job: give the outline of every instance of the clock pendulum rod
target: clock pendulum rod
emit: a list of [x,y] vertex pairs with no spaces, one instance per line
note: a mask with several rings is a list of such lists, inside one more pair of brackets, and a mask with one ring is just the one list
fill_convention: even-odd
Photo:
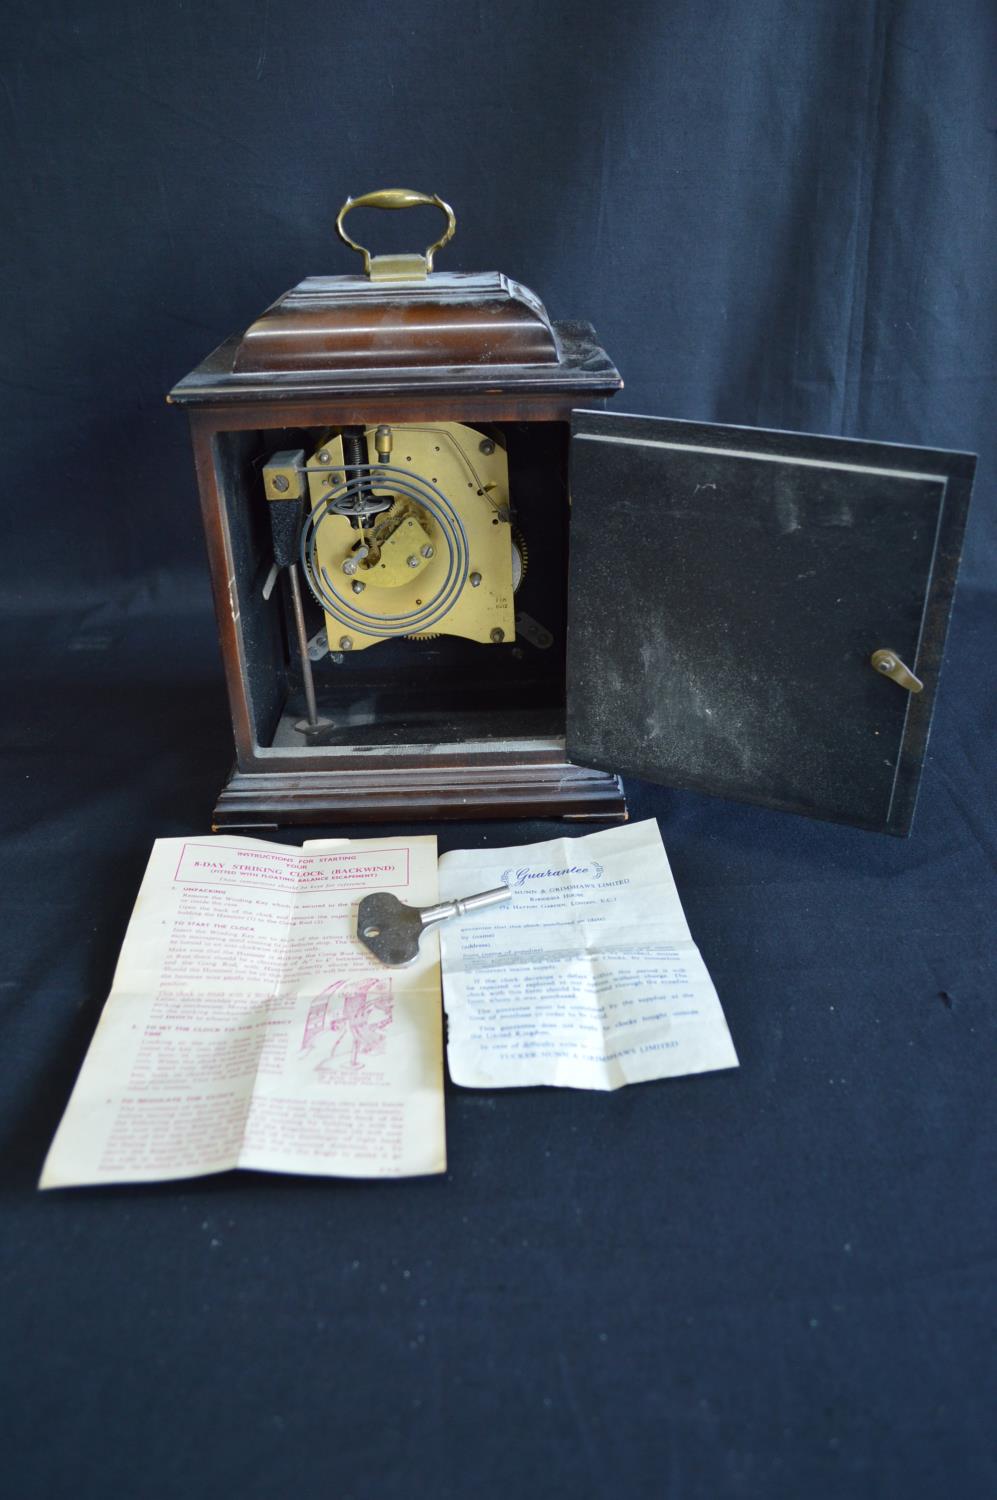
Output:
[[318,730],[322,725],[317,712],[317,704],[311,660],[308,653],[308,641],[297,562],[292,561],[286,568],[290,589],[293,615],[294,619],[306,706],[306,730]]

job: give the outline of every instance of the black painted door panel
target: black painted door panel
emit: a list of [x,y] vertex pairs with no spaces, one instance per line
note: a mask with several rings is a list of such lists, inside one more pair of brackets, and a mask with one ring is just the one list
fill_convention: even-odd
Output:
[[[974,465],[966,454],[594,412],[573,415],[571,463],[572,496],[567,679],[567,747],[575,763],[897,833],[908,832],[926,742]],[[878,647],[893,650],[925,684],[916,696],[872,669],[869,657]]]

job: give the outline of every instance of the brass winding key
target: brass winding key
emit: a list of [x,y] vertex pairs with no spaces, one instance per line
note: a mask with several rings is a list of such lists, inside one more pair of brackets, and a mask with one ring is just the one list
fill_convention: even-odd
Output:
[[389,892],[378,892],[363,897],[358,905],[357,938],[381,963],[398,968],[409,964],[417,958],[422,932],[432,926],[511,899],[512,892],[507,884],[497,888],[465,898],[420,908],[408,905]]

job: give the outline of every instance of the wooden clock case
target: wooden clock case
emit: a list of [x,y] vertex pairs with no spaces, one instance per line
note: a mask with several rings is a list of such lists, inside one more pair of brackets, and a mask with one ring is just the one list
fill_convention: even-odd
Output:
[[[236,747],[236,764],[214,810],[215,828],[265,829],[281,824],[552,815],[604,819],[626,817],[619,772],[901,834],[910,827],[957,567],[975,460],[967,454],[604,413],[600,407],[623,383],[588,323],[552,322],[536,295],[503,275],[427,272],[407,278],[317,277],[302,281],[177,385],[169,398],[188,409]],[[331,427],[455,421],[496,434],[508,449],[510,499],[529,554],[513,641],[491,646],[461,639],[393,640],[352,656],[333,650],[314,663],[315,691],[327,729],[302,735],[302,675],[284,579],[275,584],[261,468],[274,453],[314,443]],[[318,636],[322,616],[308,600],[308,632]]]

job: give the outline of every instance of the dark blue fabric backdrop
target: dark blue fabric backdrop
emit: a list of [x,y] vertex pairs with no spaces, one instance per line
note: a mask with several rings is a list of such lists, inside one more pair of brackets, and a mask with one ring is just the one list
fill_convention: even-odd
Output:
[[[993,1423],[994,906],[994,298],[995,16],[989,0],[672,0],[380,3],[9,0],[3,15],[4,471],[8,489],[0,564],[5,812],[0,1047],[4,1475],[17,1496],[625,1496],[980,1500],[997,1492]],[[184,421],[161,397],[212,346],[303,275],[350,269],[330,223],[345,194],[394,183],[440,192],[457,207],[459,231],[441,266],[508,271],[539,291],[555,316],[591,318],[628,382],[619,409],[980,450],[977,497],[919,814],[910,843],[634,785],[633,813],[659,816],[694,933],[715,976],[742,1060],[740,1072],[593,1095],[551,1091],[449,1095],[450,1174],[440,1181],[370,1186],[233,1175],[185,1186],[37,1196],[33,1184],[100,1010],[151,839],[203,828],[231,754]],[[509,843],[550,834],[549,824],[487,829]],[[444,829],[442,847],[484,838],[481,827]],[[386,237],[410,239],[408,215]]]
[[[206,598],[183,418],[162,406],[163,393],[213,346],[304,275],[349,271],[357,262],[332,236],[332,217],[347,194],[396,183],[442,193],[459,213],[458,234],[441,267],[504,270],[537,290],[554,316],[590,318],[627,381],[619,409],[979,450],[981,493],[991,495],[997,466],[993,196],[997,150],[997,11],[980,0],[626,0],[614,6],[571,0],[352,4],[323,0],[135,0],[129,4],[8,0],[4,29],[6,366],[7,463],[37,474],[46,500],[4,556],[4,585],[23,607],[38,602],[41,588],[87,601],[97,589]],[[984,583],[997,571],[992,503],[976,508],[966,579]],[[379,216],[378,233],[411,239],[413,215]],[[81,479],[95,487],[87,506],[72,502]],[[61,546],[46,547],[57,517]]]

